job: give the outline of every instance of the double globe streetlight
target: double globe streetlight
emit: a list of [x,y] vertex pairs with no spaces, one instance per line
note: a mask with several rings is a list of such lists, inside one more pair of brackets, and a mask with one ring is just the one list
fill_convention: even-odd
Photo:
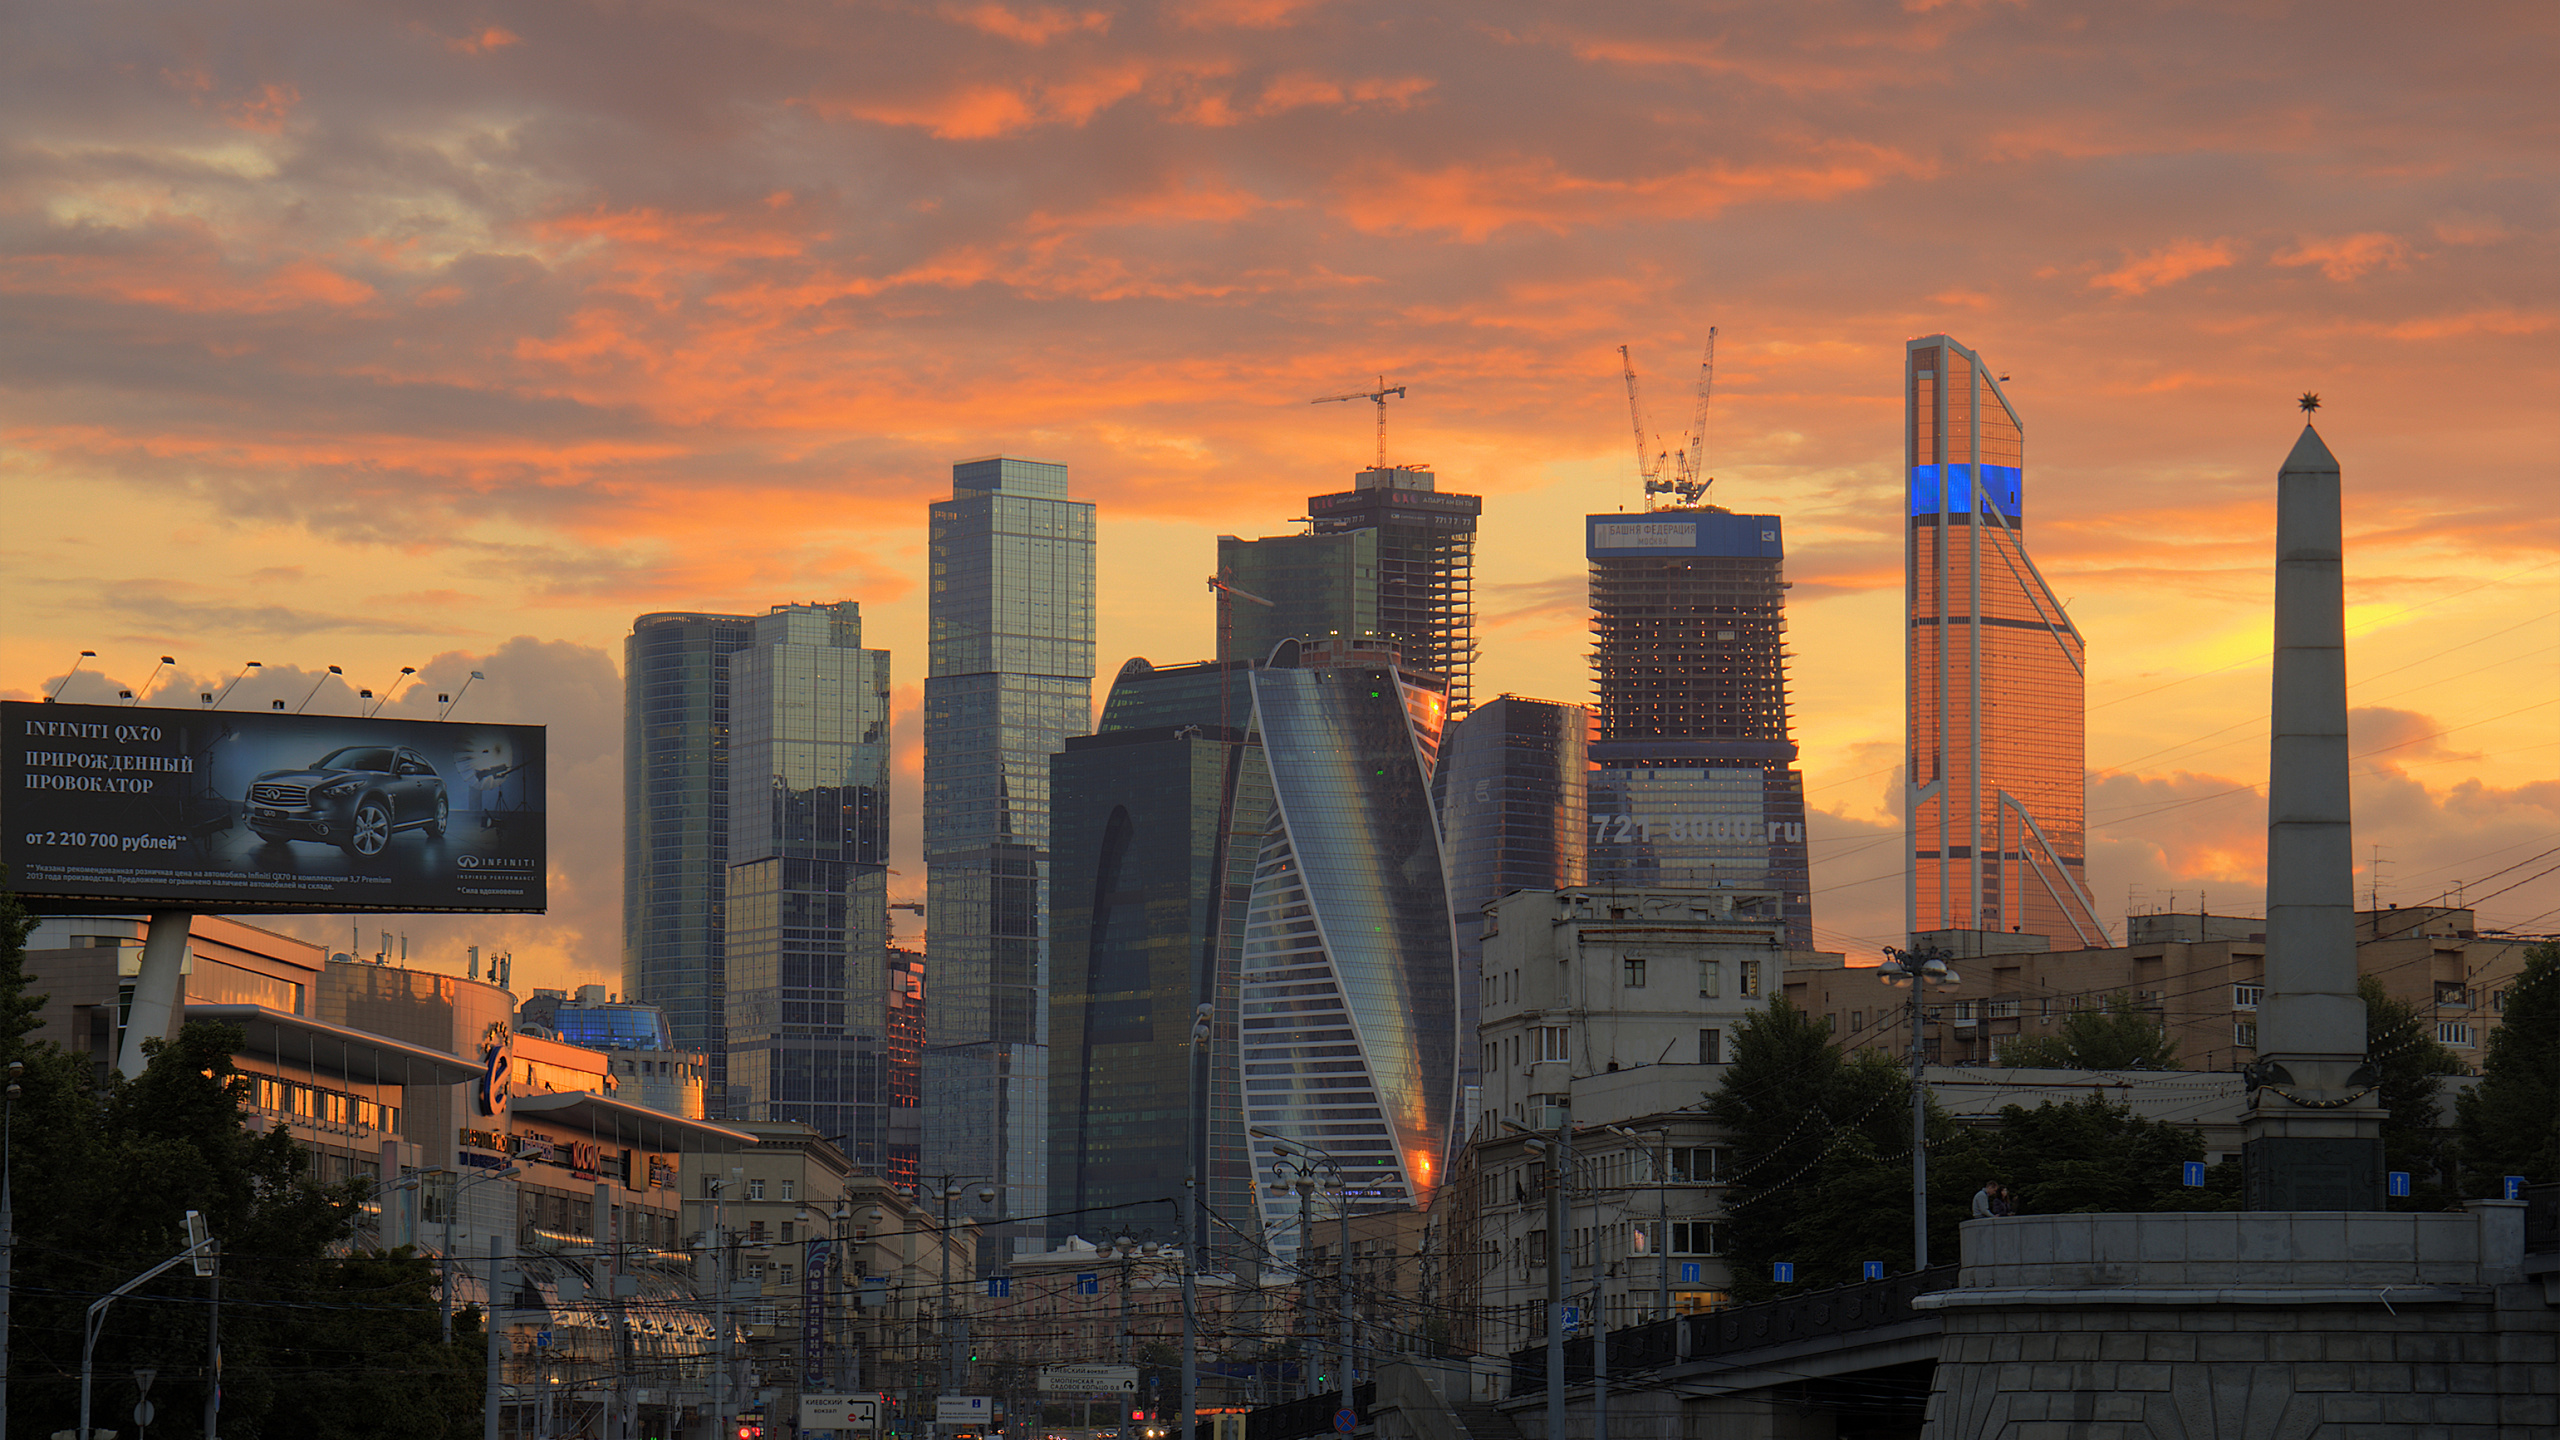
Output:
[[1914,952],[1885,947],[1886,961],[1879,968],[1879,981],[1889,986],[1908,988],[1907,1008],[1911,1033],[1912,1182],[1914,1273],[1928,1269],[1927,1164],[1925,1054],[1922,1030],[1925,991],[1932,986],[1953,986],[1962,978],[1948,965],[1949,953],[1934,946],[1925,946]]

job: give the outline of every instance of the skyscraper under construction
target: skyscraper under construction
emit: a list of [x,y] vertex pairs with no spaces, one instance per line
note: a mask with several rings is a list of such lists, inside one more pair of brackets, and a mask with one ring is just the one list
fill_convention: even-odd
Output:
[[1812,944],[1803,783],[1790,730],[1786,681],[1783,546],[1778,516],[1738,514],[1685,497],[1675,508],[1587,517],[1597,701],[1590,755],[1590,884],[1715,885],[1782,894],[1789,946],[1808,950]]
[[1353,490],[1309,497],[1310,534],[1249,540],[1220,536],[1219,564],[1238,589],[1269,602],[1233,605],[1232,632],[1222,641],[1221,660],[1262,660],[1280,640],[1382,636],[1389,640],[1407,668],[1445,681],[1449,720],[1463,719],[1470,707],[1475,648],[1472,571],[1476,526],[1483,506],[1480,497],[1437,490],[1435,472],[1417,465],[1380,465],[1358,472]]
[[2058,948],[2104,945],[2107,938],[2085,884],[2085,691],[2083,638],[2027,554],[2023,541],[2023,430],[2016,411],[1977,355],[1941,333],[1908,341],[1906,363],[1907,573],[1908,921],[1910,932],[1999,932],[2044,935]]

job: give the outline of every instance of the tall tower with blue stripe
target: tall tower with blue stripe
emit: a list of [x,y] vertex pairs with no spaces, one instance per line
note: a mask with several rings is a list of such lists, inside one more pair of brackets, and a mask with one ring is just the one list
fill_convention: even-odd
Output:
[[1908,927],[1915,937],[1935,936],[1960,954],[1980,953],[1983,933],[2042,935],[2062,949],[2102,946],[2109,940],[2085,885],[2085,642],[2029,556],[2024,541],[2023,428],[2001,385],[1976,354],[1942,333],[1908,341],[1906,364],[1907,571],[1907,834],[1912,858],[1906,892]]

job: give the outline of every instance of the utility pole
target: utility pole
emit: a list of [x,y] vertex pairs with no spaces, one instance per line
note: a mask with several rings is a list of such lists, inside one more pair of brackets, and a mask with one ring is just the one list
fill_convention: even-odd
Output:
[[1565,1301],[1570,1287],[1571,1254],[1568,1229],[1570,1207],[1567,1192],[1572,1180],[1572,1125],[1569,1092],[1555,1109],[1556,1124],[1551,1136],[1505,1118],[1502,1125],[1530,1136],[1531,1148],[1546,1148],[1552,1171],[1548,1197],[1549,1246],[1547,1324],[1547,1435],[1560,1438],[1566,1435]]
[[1947,965],[1948,952],[1932,946],[1914,952],[1885,947],[1886,963],[1879,968],[1879,980],[1888,985],[1909,987],[1908,1016],[1911,1029],[1910,1074],[1912,1116],[1912,1201],[1914,1273],[1928,1269],[1927,1163],[1925,1057],[1922,1032],[1925,990],[1931,985],[1954,985],[1961,977]]
[[484,1321],[486,1365],[484,1389],[483,1440],[501,1440],[500,1400],[501,1348],[503,1340],[504,1267],[507,1243],[503,1235],[493,1232],[489,1240],[489,1283]]

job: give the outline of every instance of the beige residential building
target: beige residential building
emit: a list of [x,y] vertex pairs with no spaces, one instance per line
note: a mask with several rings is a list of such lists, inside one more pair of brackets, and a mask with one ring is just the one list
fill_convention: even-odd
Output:
[[[2017,1037],[2053,1034],[2068,1014],[2124,996],[2165,1023],[2184,1069],[2236,1071],[2256,1059],[2256,1008],[2264,978],[2264,921],[2193,913],[2129,916],[2127,945],[2053,952],[2041,936],[1982,936],[2016,949],[1957,958],[1960,983],[1929,993],[1921,1033],[1929,1060],[1952,1065],[1990,1065],[2001,1042]],[[2425,1016],[2432,1035],[2475,1068],[2533,939],[2477,933],[2469,910],[2429,905],[2359,913],[2358,967]],[[1782,988],[1793,1005],[1827,1019],[1847,1047],[1908,1054],[1907,992],[1880,984],[1872,967],[1791,967]]]

